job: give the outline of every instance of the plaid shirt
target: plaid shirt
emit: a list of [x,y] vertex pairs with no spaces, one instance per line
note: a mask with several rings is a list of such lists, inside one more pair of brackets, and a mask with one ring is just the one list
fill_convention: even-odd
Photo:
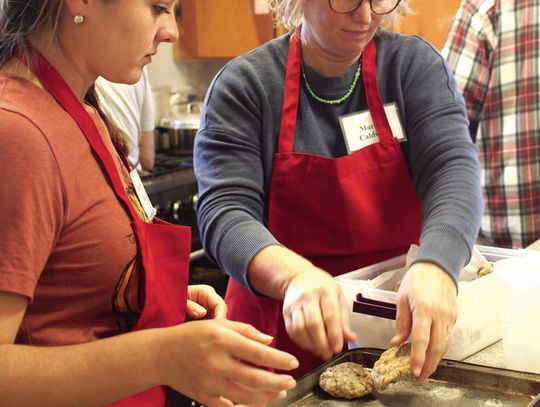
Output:
[[482,168],[482,184],[485,206],[479,237],[480,243],[504,247],[525,247],[540,237],[540,1],[533,0],[463,0],[455,19],[443,53],[454,71],[457,83],[465,99],[470,121],[479,125],[476,140],[479,149]]

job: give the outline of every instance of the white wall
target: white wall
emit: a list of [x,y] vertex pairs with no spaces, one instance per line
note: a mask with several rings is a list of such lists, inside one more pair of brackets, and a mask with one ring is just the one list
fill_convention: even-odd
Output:
[[158,53],[153,57],[153,61],[148,67],[149,78],[152,86],[170,86],[173,91],[178,90],[188,93],[193,93],[199,96],[202,101],[212,80],[215,75],[228,60],[192,61],[175,61],[173,55],[173,48],[174,44],[168,43],[162,43],[158,49]]

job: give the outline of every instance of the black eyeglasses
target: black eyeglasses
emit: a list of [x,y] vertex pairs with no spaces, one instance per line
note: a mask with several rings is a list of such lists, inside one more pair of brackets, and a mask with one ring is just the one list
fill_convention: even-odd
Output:
[[[359,8],[363,0],[328,0],[329,5],[332,10],[337,13],[344,14],[352,13]],[[382,15],[390,13],[396,9],[401,0],[369,0],[371,9],[374,14]]]

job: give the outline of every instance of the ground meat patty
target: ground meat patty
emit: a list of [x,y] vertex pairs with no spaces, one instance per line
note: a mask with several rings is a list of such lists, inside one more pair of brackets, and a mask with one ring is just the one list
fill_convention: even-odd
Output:
[[411,344],[406,342],[398,346],[393,347],[382,353],[378,361],[375,363],[371,373],[375,388],[378,390],[383,390],[390,383],[397,381],[403,376],[410,375],[410,356]]
[[322,389],[334,397],[339,397],[349,399],[361,397],[370,393],[373,388],[373,384],[370,372],[359,364],[351,362],[345,362],[328,368],[326,371],[322,373],[319,380],[319,384]]

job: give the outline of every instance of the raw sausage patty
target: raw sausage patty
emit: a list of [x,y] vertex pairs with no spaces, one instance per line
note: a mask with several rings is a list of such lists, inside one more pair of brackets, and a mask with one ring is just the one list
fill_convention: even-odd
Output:
[[346,362],[328,368],[325,372],[322,373],[319,380],[319,384],[322,389],[334,397],[339,397],[349,399],[361,397],[370,393],[373,388],[373,382],[369,371],[359,364],[351,362]]
[[411,343],[405,342],[398,346],[393,347],[382,353],[379,359],[375,363],[371,373],[373,379],[374,385],[377,390],[383,390],[390,383],[397,381],[403,376],[410,374],[410,357]]

